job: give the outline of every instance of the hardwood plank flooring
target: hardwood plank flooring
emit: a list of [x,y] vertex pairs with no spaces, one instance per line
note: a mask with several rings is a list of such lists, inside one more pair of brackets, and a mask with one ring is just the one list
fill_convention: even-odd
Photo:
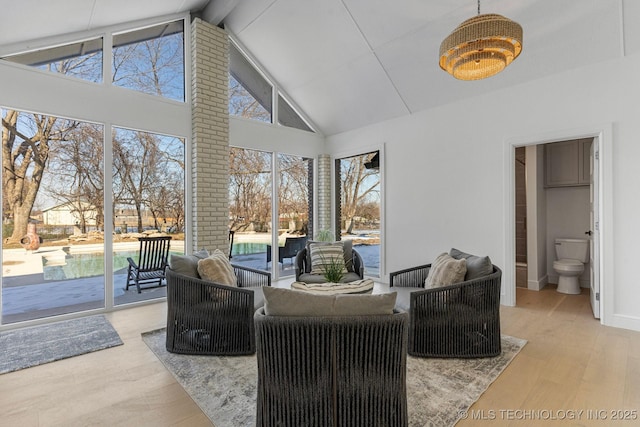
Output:
[[[538,292],[517,288],[517,307],[501,307],[502,333],[529,340],[522,351],[472,407],[468,418],[459,422],[458,427],[490,425],[495,426],[631,426],[640,425],[637,411],[635,420],[617,421],[612,419],[617,410],[640,411],[640,333],[602,326],[591,314],[587,290],[580,295],[562,295],[549,286]],[[163,327],[166,321],[166,303],[159,303],[106,314],[121,336],[125,345],[7,374],[0,375],[0,426],[195,426],[212,426],[210,422],[188,395],[141,340],[141,332]],[[530,419],[537,416],[543,420]]]

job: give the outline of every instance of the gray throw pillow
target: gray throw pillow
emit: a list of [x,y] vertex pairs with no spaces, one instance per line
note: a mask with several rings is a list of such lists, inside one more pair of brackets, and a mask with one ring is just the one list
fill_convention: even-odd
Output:
[[179,255],[171,254],[169,258],[169,268],[175,272],[189,277],[200,278],[198,271],[198,260],[205,259],[210,255],[206,249],[201,249],[201,250],[190,255]]
[[277,316],[317,317],[328,316],[340,316],[385,315],[392,314],[396,301],[396,292],[372,295],[365,294],[353,295],[316,295],[301,291],[271,287],[263,287],[265,306],[265,315]]
[[493,273],[493,266],[489,257],[487,256],[482,257],[469,254],[454,248],[449,251],[449,255],[456,259],[466,259],[467,272],[464,281],[476,279]]

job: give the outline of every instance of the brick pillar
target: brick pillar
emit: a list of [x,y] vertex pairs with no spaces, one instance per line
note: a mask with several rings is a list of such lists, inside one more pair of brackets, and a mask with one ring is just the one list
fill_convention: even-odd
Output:
[[331,230],[331,205],[332,207],[331,184],[331,156],[323,154],[318,157],[318,169],[317,174],[318,178],[317,193],[317,209],[318,215],[317,228],[315,232],[322,230]]
[[228,249],[228,228],[229,134],[228,95],[229,41],[225,31],[196,17],[191,25],[192,91],[192,217],[193,249],[207,248],[210,252],[217,248],[226,253]]

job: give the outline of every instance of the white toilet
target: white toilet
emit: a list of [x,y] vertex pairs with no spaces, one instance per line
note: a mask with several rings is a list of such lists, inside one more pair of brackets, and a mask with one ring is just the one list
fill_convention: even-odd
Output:
[[584,265],[588,260],[589,241],[584,239],[562,239],[560,238],[555,240],[555,247],[557,259],[553,264],[553,268],[559,275],[557,291],[566,294],[580,294],[581,292],[579,281],[579,276],[584,272]]

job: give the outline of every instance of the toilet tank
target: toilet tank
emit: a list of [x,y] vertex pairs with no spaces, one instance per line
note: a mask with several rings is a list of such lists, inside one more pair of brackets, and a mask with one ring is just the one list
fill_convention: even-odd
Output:
[[571,259],[580,261],[585,263],[589,260],[588,257],[589,241],[585,239],[564,239],[560,238],[555,240],[555,246],[557,259]]

